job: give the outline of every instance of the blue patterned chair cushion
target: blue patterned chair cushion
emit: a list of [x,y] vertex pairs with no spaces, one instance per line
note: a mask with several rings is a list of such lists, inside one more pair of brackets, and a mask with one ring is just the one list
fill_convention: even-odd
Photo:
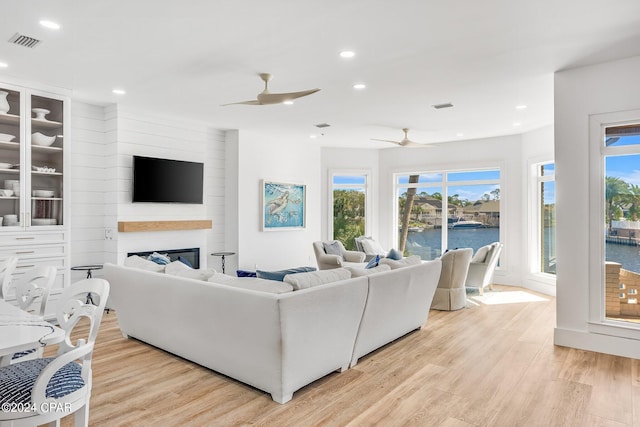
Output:
[[15,360],[25,356],[32,353],[36,352],[36,351],[35,347],[34,349],[27,350],[16,353],[12,356],[12,360]]
[[[43,358],[16,363],[0,369],[0,405],[5,403],[26,404],[31,403],[31,395],[32,389],[37,378],[41,372],[54,358]],[[78,363],[70,362],[55,373],[46,388],[46,397],[57,399],[67,395],[81,388],[85,385],[81,375],[81,367]]]

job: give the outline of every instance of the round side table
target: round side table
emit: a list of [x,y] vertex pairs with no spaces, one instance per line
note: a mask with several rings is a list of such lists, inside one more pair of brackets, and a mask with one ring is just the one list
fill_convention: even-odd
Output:
[[235,255],[235,252],[224,251],[222,252],[215,252],[210,254],[213,256],[220,256],[221,258],[222,273],[224,274],[225,272],[225,257],[228,256]]
[[[98,270],[103,268],[103,265],[99,265],[97,264],[95,265],[87,265],[71,267],[70,270],[77,271],[87,271],[87,275],[86,277],[87,279],[92,278],[92,270]],[[88,293],[86,299],[86,304],[92,303],[90,304],[95,305],[96,305],[93,300],[91,293]]]

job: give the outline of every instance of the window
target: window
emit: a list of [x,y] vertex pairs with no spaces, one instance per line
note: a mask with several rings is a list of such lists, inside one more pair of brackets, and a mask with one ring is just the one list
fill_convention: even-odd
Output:
[[638,173],[640,162],[640,124],[630,124],[606,127],[601,145],[604,164],[604,193],[602,197],[604,216],[604,265],[605,272],[603,285],[605,293],[605,318],[620,321],[637,323],[640,319],[640,307],[637,296],[640,290],[640,177]]
[[556,225],[555,194],[555,165],[552,163],[543,163],[535,165],[536,173],[535,212],[536,214],[535,222],[537,242],[536,246],[537,248],[536,264],[534,268],[534,272],[539,273],[556,274],[556,239],[555,235]]
[[347,250],[355,250],[355,238],[359,236],[365,235],[367,211],[367,186],[368,178],[367,174],[340,174],[332,174],[332,189],[331,193],[333,210],[333,219],[331,233],[333,239],[341,241]]
[[500,240],[500,169],[457,171],[405,174],[396,174],[396,218],[398,233],[398,247],[406,255],[419,255],[424,260],[436,259],[448,248],[470,247],[476,250],[480,247]]

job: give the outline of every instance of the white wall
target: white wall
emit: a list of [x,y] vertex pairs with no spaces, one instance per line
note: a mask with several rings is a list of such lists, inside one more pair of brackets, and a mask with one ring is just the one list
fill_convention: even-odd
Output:
[[637,79],[640,74],[640,56],[628,59],[559,72],[555,76],[555,149],[557,202],[557,326],[555,333],[555,344],[620,355],[640,358],[640,341],[636,338],[620,338],[624,332],[619,329],[611,328],[605,332],[589,321],[589,282],[601,280],[590,272],[589,244],[600,240],[599,230],[590,229],[589,199],[592,193],[589,186],[589,119],[590,115],[640,109],[640,86]]
[[[276,137],[266,138],[260,134],[241,130],[239,134],[238,197],[238,243],[237,266],[242,269],[259,269],[270,270],[301,266],[316,266],[312,248],[312,242],[321,238],[321,217],[322,213],[321,198],[321,161],[320,148],[310,145],[308,140],[295,143],[286,143]],[[307,200],[306,228],[299,230],[261,232],[261,179],[306,184]]]

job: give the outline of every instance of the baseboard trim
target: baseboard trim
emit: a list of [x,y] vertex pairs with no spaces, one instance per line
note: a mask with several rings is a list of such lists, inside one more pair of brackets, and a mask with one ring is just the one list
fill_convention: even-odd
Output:
[[554,344],[561,346],[625,357],[640,359],[640,343],[638,340],[613,336],[559,328],[555,328],[554,333]]

